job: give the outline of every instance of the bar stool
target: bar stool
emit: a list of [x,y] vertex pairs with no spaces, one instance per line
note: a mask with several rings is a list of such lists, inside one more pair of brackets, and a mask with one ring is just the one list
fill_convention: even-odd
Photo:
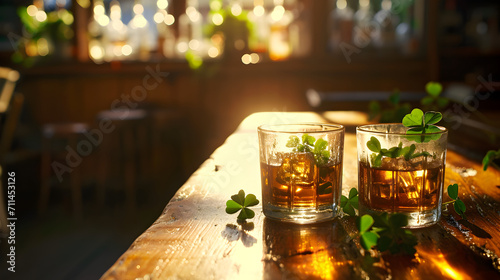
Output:
[[146,120],[147,112],[141,109],[134,110],[110,110],[100,112],[97,116],[97,121],[100,122],[104,121],[111,122],[114,127],[113,131],[103,136],[104,140],[100,148],[100,161],[101,167],[99,168],[98,179],[99,184],[98,189],[98,199],[101,205],[104,205],[106,192],[109,185],[113,185],[110,179],[114,179],[117,183],[124,186],[126,205],[128,210],[132,211],[136,209],[136,185],[144,172],[147,168],[148,159],[147,144],[147,124]]
[[185,170],[186,159],[183,157],[185,148],[183,143],[186,143],[186,125],[182,125],[188,122],[180,111],[173,109],[156,109],[149,112],[149,117],[151,120],[151,146],[154,151],[152,155],[152,168],[156,183],[163,187],[167,181],[166,178],[181,178],[188,174],[184,174]]
[[39,213],[43,214],[46,212],[49,199],[52,182],[55,178],[59,183],[63,183],[69,175],[69,184],[71,192],[73,211],[75,216],[79,219],[83,216],[82,187],[82,179],[81,165],[87,155],[92,152],[92,147],[81,145],[87,143],[84,137],[90,127],[84,123],[61,123],[57,124],[53,123],[43,125],[42,130],[42,145],[41,168],[41,190],[39,200]]

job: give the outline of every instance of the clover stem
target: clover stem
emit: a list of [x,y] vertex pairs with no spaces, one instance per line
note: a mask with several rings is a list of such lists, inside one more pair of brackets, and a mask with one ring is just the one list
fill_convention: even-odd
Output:
[[442,205],[447,205],[455,202],[457,200],[453,200],[451,201],[450,201],[442,203]]

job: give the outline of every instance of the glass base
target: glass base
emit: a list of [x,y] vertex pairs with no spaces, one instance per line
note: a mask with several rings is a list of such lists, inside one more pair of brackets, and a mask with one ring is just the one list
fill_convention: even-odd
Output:
[[306,224],[317,223],[332,220],[337,216],[336,205],[328,206],[317,209],[291,209],[284,207],[280,207],[268,204],[263,207],[263,212],[266,217],[276,220],[284,222],[294,223],[301,224]]
[[[440,207],[430,210],[410,212],[396,212],[408,216],[408,225],[404,228],[421,228],[430,226],[436,224],[439,220],[441,216],[441,211]],[[394,212],[384,211],[379,211],[367,208],[363,205],[359,204],[359,215],[361,216],[365,214],[375,215],[379,215],[386,212],[390,214]]]

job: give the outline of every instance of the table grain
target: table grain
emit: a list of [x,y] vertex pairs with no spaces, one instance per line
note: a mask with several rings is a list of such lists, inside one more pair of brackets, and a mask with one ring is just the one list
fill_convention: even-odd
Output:
[[145,231],[101,278],[106,280],[117,279],[426,279],[500,279],[500,172],[492,168],[484,172],[479,164],[448,149],[445,176],[445,187],[454,183],[460,184],[459,195],[467,207],[467,221],[463,220],[453,212],[451,204],[447,206],[439,223],[428,228],[412,230],[418,239],[416,256],[394,255],[363,250],[360,245],[353,217],[343,216],[329,222],[309,225],[297,225],[278,222],[265,218],[259,206],[255,207],[256,216],[244,224],[239,224],[235,215],[225,214],[225,202],[241,189],[261,197],[258,145],[256,126],[266,123],[326,122],[346,124],[345,148],[342,191],[345,196],[352,187],[357,187],[357,163],[355,126],[366,122],[366,115],[358,112],[264,112],[249,115],[238,128],[191,176],[168,203],[159,218]]

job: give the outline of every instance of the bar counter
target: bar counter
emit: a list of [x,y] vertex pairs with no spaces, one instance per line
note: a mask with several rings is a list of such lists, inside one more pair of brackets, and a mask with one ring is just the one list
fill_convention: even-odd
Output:
[[100,279],[428,279],[500,279],[500,172],[491,167],[484,172],[481,165],[449,149],[447,155],[443,202],[449,200],[445,187],[456,182],[459,186],[459,196],[466,205],[467,220],[462,220],[453,210],[451,204],[447,205],[438,224],[427,228],[411,230],[418,238],[417,252],[414,256],[398,255],[363,250],[360,244],[354,217],[344,216],[325,223],[306,225],[298,225],[282,223],[265,218],[259,205],[253,208],[257,215],[245,223],[237,223],[236,215],[225,214],[225,202],[241,189],[254,194],[261,200],[261,189],[257,132],[257,125],[268,123],[325,122],[345,124],[346,128],[342,191],[345,196],[353,186],[357,188],[357,159],[355,126],[366,123],[366,115],[358,112],[327,112],[323,113],[301,112],[266,112],[249,115],[238,128],[185,183],[168,203],[160,216],[130,247]]

